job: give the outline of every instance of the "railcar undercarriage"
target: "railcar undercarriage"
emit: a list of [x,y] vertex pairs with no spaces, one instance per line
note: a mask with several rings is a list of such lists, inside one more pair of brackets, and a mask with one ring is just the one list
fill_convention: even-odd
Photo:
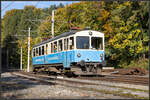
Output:
[[75,65],[71,67],[71,70],[75,72],[77,74],[101,74],[102,66],[100,63],[91,63],[93,62],[86,63],[83,61],[80,62],[75,64],[73,64]]
[[64,68],[62,64],[58,64],[44,65],[39,65],[33,66],[33,73],[46,73],[50,75],[55,75],[59,74],[68,76],[75,75],[84,75],[88,74],[86,75],[93,74],[101,74],[102,66],[100,63],[91,63],[93,62],[86,63],[83,61],[82,61],[78,63],[72,63],[70,66],[70,68]]

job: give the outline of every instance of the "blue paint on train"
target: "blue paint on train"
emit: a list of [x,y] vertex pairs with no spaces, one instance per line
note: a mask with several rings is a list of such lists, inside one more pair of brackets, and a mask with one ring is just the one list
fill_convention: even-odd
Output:
[[[100,54],[103,54],[103,61],[104,59],[104,51],[92,50],[76,50],[75,53],[75,62],[81,62],[79,61],[84,60],[86,62],[102,62],[100,58]],[[78,57],[77,54],[79,54],[80,52],[81,57]]]
[[32,65],[45,64],[45,56],[36,56],[38,57],[33,57],[32,60]]
[[[63,64],[64,69],[65,68],[69,68],[71,63],[74,62],[81,62],[79,61],[84,60],[86,62],[102,62],[102,60],[100,58],[100,54],[103,54],[103,61],[104,59],[104,51],[92,50],[71,50],[69,51],[63,51],[58,53],[45,55],[43,56],[33,57],[32,60],[32,65],[37,65],[41,64],[39,65],[46,64],[56,64],[60,63]],[[80,57],[76,56],[79,54],[80,54]]]

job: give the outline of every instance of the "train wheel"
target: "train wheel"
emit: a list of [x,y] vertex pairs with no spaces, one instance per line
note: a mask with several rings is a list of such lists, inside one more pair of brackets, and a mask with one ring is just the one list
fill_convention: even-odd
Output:
[[32,72],[35,74],[36,74],[38,69],[35,67],[34,67]]
[[93,73],[97,73],[97,67],[93,67],[92,73],[93,71]]
[[71,77],[71,72],[66,72],[64,75],[68,77]]
[[89,66],[89,72],[96,73],[97,73],[98,68],[93,66]]
[[77,75],[73,73],[75,72],[66,72],[64,75],[70,78],[71,77],[76,77]]
[[92,72],[93,66],[89,66],[88,70],[89,68],[89,70],[87,71]]
[[97,71],[98,74],[101,74],[102,70],[101,68],[98,68]]

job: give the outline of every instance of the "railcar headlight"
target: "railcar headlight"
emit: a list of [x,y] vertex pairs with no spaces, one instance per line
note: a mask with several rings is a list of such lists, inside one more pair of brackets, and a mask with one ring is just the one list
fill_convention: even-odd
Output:
[[100,57],[104,56],[102,55],[104,54],[100,54]]
[[81,54],[79,53],[78,52],[77,57],[81,57]]
[[90,30],[89,33],[89,35],[92,35],[93,34]]
[[103,54],[100,54],[100,59],[103,60]]

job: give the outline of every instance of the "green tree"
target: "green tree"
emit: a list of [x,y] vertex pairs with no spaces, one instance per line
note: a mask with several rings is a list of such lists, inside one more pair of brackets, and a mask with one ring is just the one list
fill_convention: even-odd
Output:
[[[61,34],[70,30],[70,27],[79,27],[83,29],[89,26],[92,30],[96,30],[105,33],[105,51],[106,59],[110,67],[111,66],[118,66],[127,65],[136,60],[143,58],[148,58],[148,44],[149,40],[148,35],[148,22],[149,18],[148,14],[148,2],[146,1],[137,2],[137,1],[132,2],[128,1],[113,1],[109,2],[99,1],[83,1],[65,6],[61,4],[57,6],[52,4],[50,7],[42,9],[31,6],[25,6],[23,10],[18,10],[14,9],[7,12],[4,17],[2,21],[2,27],[1,25],[3,41],[4,47],[7,43],[6,40],[13,41],[16,40],[10,39],[14,34],[23,35],[27,36],[28,32],[21,31],[23,30],[28,30],[28,27],[31,27],[31,31],[38,31],[36,32],[31,32],[31,35],[33,35],[36,37],[32,37],[31,49],[34,44],[41,42],[45,38],[51,38],[51,16],[52,10],[56,9],[54,18],[55,20],[55,36]],[[27,37],[23,38],[23,37],[18,39],[18,47],[15,47],[18,49],[17,54],[21,53],[19,49],[22,45],[24,51],[23,52],[23,63],[25,67],[27,64]],[[37,21],[31,21],[35,19]]]
[[4,22],[4,27],[3,25],[4,29],[3,32],[4,30],[4,35],[8,35],[9,34],[13,35],[17,33],[19,24],[20,23],[20,19],[22,12],[22,10],[13,9],[8,11],[7,11],[5,15],[4,16],[3,20]]

